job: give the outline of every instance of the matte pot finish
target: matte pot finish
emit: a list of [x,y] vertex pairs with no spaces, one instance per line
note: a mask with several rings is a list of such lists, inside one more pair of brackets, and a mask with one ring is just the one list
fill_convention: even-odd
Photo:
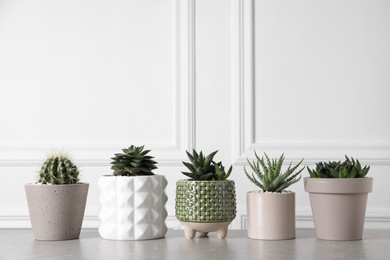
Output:
[[155,239],[164,237],[167,232],[166,219],[167,215],[166,204],[168,198],[165,192],[167,181],[164,175],[136,176],[132,177],[126,176],[119,176],[108,175],[100,177],[98,184],[100,193],[99,200],[100,207],[98,215],[100,221],[99,232],[100,236],[105,239],[118,240],[140,240]]
[[282,240],[295,238],[295,193],[291,192],[277,193],[253,191],[247,193],[247,209],[248,213],[247,218],[248,238],[254,239],[273,240]]
[[29,210],[33,233],[36,240],[63,240],[78,239],[80,234],[86,203],[87,196],[88,192],[89,184],[85,183],[78,183],[80,184],[57,185],[49,185],[29,184],[25,185],[25,189],[28,203]]
[[306,177],[304,180],[305,191],[309,193],[311,205],[317,237],[317,238],[327,240],[361,240],[363,235],[364,224],[368,193],[372,191],[373,181],[371,177],[366,178],[340,179],[310,178]]

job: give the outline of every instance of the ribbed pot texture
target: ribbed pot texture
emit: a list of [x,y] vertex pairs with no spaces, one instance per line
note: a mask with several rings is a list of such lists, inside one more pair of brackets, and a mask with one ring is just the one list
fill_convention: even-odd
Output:
[[36,240],[67,240],[79,238],[84,214],[89,184],[85,183],[78,183],[80,184],[56,185],[43,185],[29,184],[25,185],[25,189],[28,203],[29,210],[33,233]]
[[167,214],[166,206],[167,198],[165,191],[167,184],[166,178],[162,175],[140,176],[131,177],[106,175],[108,176],[101,176],[98,183],[100,194],[99,199],[100,209],[98,215],[100,222],[99,233],[102,238],[116,240],[140,240],[155,239],[164,237],[167,232],[166,220]]
[[206,181],[184,180],[179,180],[176,184],[176,215],[177,219],[183,222],[223,222],[232,221],[236,215],[236,207],[235,186],[234,181],[229,180],[219,181]]
[[366,208],[368,193],[372,191],[373,183],[372,177],[363,178],[345,179],[306,178],[304,180],[305,191],[309,192],[311,205],[317,237],[317,238],[327,240],[361,240],[363,235]]
[[248,237],[252,239],[273,240],[278,240],[291,239],[295,238],[295,193],[291,192],[279,193],[267,193],[252,191],[247,193],[247,221]]

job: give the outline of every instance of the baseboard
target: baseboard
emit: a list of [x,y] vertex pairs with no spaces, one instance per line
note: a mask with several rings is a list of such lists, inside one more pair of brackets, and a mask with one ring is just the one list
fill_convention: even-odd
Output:
[[[365,224],[365,229],[390,229],[390,210],[386,209],[374,209],[367,210]],[[0,229],[31,229],[31,224],[30,219],[28,215],[2,215],[0,218]],[[296,220],[296,229],[310,229],[314,228],[314,224],[310,209],[297,209]],[[247,218],[245,210],[238,210],[236,218],[232,222],[229,227],[231,229],[243,230],[247,229]],[[99,226],[99,221],[97,215],[85,215],[82,228],[85,229],[97,229]],[[168,229],[181,230],[182,226],[175,216],[167,216],[166,222]]]

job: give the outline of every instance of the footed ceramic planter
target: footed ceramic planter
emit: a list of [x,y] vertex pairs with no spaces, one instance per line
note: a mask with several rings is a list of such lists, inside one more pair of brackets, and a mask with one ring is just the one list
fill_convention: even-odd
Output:
[[155,239],[164,237],[167,231],[167,227],[165,222],[167,215],[166,205],[167,199],[165,191],[167,184],[166,178],[161,175],[139,176],[133,177],[108,175],[100,177],[98,184],[100,192],[99,200],[100,208],[98,216],[100,221],[99,233],[102,238],[116,240],[140,240]]
[[276,193],[270,192],[251,191],[247,193],[247,211],[248,213],[247,218],[248,238],[254,239],[273,240],[282,240],[295,238],[295,193],[291,192]]
[[183,224],[186,238],[190,239],[194,238],[196,232],[200,232],[202,237],[206,237],[209,232],[217,231],[217,237],[221,239],[225,238],[227,234],[228,226],[235,217],[236,215],[236,207],[235,186],[234,181],[229,180],[221,181],[206,181],[180,180],[176,184],[176,218]]
[[25,185],[25,188],[34,238],[37,240],[67,240],[79,238],[81,228],[84,215],[85,208],[89,184],[85,183],[80,183],[78,184],[56,185],[47,185],[29,184]]
[[328,240],[361,240],[363,234],[365,215],[368,193],[372,191],[373,181],[372,177],[364,178],[343,179],[323,178],[306,178],[304,180],[305,191],[309,193],[317,238]]

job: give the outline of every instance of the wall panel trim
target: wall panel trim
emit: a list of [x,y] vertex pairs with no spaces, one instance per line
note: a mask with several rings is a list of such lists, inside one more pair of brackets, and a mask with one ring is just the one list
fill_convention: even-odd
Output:
[[[195,147],[196,126],[195,121],[196,120],[195,95],[195,0],[172,0],[172,6],[175,15],[172,20],[172,25],[174,29],[173,49],[175,54],[174,61],[174,71],[172,76],[175,83],[175,95],[174,99],[175,105],[174,117],[175,130],[173,143],[164,143],[160,144],[146,143],[147,148],[153,150],[153,154],[161,165],[181,165],[181,161],[185,158],[185,150],[189,150]],[[47,152],[59,149],[72,153],[75,159],[80,165],[95,166],[104,166],[109,164],[110,158],[113,154],[119,151],[127,144],[108,143],[80,144],[57,144],[0,144],[0,167],[36,166],[41,164],[42,160]]]
[[254,15],[255,3],[253,0],[231,0],[232,33],[231,44],[231,58],[232,82],[231,86],[232,100],[232,131],[233,135],[232,142],[232,161],[237,165],[243,165],[247,164],[246,158],[254,159],[253,151],[266,151],[273,155],[273,153],[278,155],[285,151],[288,160],[299,161],[303,156],[305,159],[305,164],[312,164],[320,160],[342,160],[344,154],[348,154],[357,158],[364,163],[374,165],[390,165],[390,143],[384,142],[351,142],[347,143],[339,142],[320,143],[322,142],[280,143],[270,142],[255,140],[255,90],[255,77],[254,73],[255,63],[254,59],[255,49],[254,35],[255,19]]

